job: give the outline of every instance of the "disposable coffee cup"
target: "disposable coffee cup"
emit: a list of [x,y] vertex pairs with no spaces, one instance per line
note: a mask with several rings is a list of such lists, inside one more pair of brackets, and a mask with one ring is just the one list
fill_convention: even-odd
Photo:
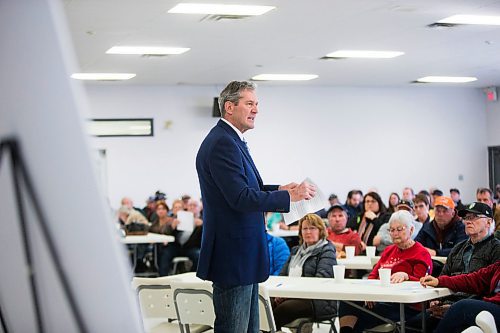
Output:
[[345,273],[345,266],[343,265],[335,265],[333,266],[334,276],[335,282],[340,283],[341,283],[344,281]]
[[346,258],[349,259],[354,258],[355,254],[355,247],[353,246],[345,246]]
[[391,273],[391,269],[389,268],[381,268],[377,271],[379,272],[379,276],[381,283],[382,286],[389,286],[390,284]]
[[375,256],[376,251],[376,247],[374,246],[367,246],[366,249],[366,253],[367,257],[371,258]]

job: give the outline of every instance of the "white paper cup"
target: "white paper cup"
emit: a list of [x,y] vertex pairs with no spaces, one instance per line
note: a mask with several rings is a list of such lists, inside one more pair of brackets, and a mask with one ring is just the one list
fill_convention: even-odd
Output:
[[346,258],[349,259],[354,258],[355,254],[355,247],[353,246],[345,246]]
[[272,231],[275,232],[279,231],[280,229],[280,224],[278,223],[274,223],[272,226]]
[[389,268],[381,268],[377,271],[379,272],[379,276],[382,286],[389,286],[390,284],[391,273],[391,269]]
[[367,257],[371,258],[375,256],[376,252],[376,247],[374,246],[367,246],[366,249],[366,253]]
[[343,265],[334,265],[333,267],[335,282],[340,283],[341,283],[344,281],[345,273],[345,266]]

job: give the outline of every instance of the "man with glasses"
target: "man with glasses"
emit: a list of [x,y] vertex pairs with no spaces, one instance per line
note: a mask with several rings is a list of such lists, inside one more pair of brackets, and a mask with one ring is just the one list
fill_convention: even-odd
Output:
[[[465,232],[469,238],[457,244],[451,251],[440,275],[452,276],[474,272],[484,267],[491,265],[500,259],[500,241],[494,237],[490,231],[490,227],[493,222],[493,214],[492,210],[487,204],[479,202],[475,202],[470,204],[458,212],[458,215],[463,218],[463,222],[465,226]],[[463,293],[458,293],[441,300],[432,302],[429,311],[430,317],[427,322],[430,328],[434,328],[452,304],[462,299],[471,297],[471,295]],[[418,322],[418,319],[411,322]]]

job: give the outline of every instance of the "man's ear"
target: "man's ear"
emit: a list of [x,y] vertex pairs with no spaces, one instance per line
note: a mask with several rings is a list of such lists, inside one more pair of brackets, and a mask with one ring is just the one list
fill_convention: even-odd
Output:
[[228,101],[227,100],[224,104],[224,108],[227,115],[228,114],[232,115],[233,111],[234,104],[232,102]]

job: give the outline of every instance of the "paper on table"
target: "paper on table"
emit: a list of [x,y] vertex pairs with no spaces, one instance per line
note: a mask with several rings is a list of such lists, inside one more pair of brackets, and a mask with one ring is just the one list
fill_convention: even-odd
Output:
[[325,208],[326,198],[322,192],[319,188],[310,178],[306,178],[305,181],[316,186],[316,193],[315,197],[309,200],[303,200],[296,202],[291,202],[290,209],[290,213],[284,213],[283,215],[285,223],[288,225],[298,220],[304,216],[309,213],[313,213]]
[[182,211],[178,211],[177,214],[177,220],[179,220],[179,223],[177,227],[177,230],[182,231],[193,231],[194,227],[194,216],[192,212]]

